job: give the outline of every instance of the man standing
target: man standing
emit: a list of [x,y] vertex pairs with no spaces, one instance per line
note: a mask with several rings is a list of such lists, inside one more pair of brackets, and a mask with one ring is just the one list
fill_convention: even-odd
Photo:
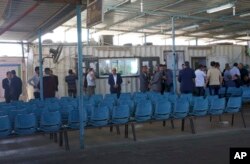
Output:
[[165,83],[165,91],[170,92],[174,89],[172,89],[173,87],[173,72],[170,68],[169,70],[166,65],[164,65],[165,75],[166,76]]
[[91,96],[95,94],[95,85],[96,87],[95,81],[96,77],[95,76],[94,69],[92,68],[90,68],[88,73],[87,76],[87,90],[88,96]]
[[220,70],[215,67],[216,65],[214,61],[213,61],[210,63],[211,67],[208,71],[207,74],[207,84],[209,84],[209,87],[210,95],[218,95],[221,83],[222,83],[222,78]]
[[230,73],[232,77],[232,79],[235,83],[236,87],[240,87],[240,81],[241,75],[238,67],[238,63],[234,63],[233,67],[231,68]]
[[6,103],[10,103],[11,99],[10,92],[11,76],[11,72],[9,70],[6,74],[6,78],[2,80],[2,88],[5,90],[4,95]]
[[197,96],[204,96],[205,91],[204,89],[205,85],[205,81],[206,75],[203,70],[203,66],[201,65],[199,65],[197,70],[195,72],[195,76],[196,76],[195,80],[195,84],[196,88]]
[[195,85],[194,83],[195,81],[195,76],[196,78],[194,70],[191,68],[190,67],[189,62],[187,61],[183,64],[185,64],[185,68],[181,70],[180,70],[178,78],[178,80],[180,83],[180,89],[181,93],[187,94],[189,93],[193,93]]
[[241,85],[249,85],[249,74],[247,68],[246,70],[241,62],[238,66],[240,72],[241,78]]
[[11,100],[16,101],[18,101],[20,96],[22,92],[22,80],[17,76],[16,75],[16,71],[14,70],[11,71],[11,77],[12,75],[10,89]]
[[40,97],[40,91],[38,87],[39,79],[39,67],[35,67],[35,74],[32,78],[28,80],[28,85],[29,83],[32,87],[33,86],[34,90],[33,94],[34,92],[34,97],[35,99],[39,99]]
[[[56,81],[53,79],[55,78],[50,75],[51,73],[50,69],[49,68],[45,68],[44,72],[45,72],[43,79],[43,97],[46,98],[50,98],[55,97],[56,87],[57,87],[56,85]],[[40,86],[38,83],[38,87],[40,88]]]
[[158,67],[157,65],[156,70],[152,78],[150,85],[151,86],[150,90],[154,92],[159,92],[160,94],[162,87],[162,70],[161,72],[159,65]]
[[54,98],[56,94],[57,91],[58,93],[58,87],[59,83],[58,80],[58,76],[53,74],[53,72],[50,68],[50,76],[54,79],[56,86],[55,90],[56,88],[55,93],[55,95],[53,96]]
[[147,66],[142,66],[142,70],[140,76],[140,91],[143,92],[147,92],[149,88],[149,81],[148,70]]
[[65,77],[65,81],[68,85],[68,96],[76,98],[77,89],[76,84],[77,76],[73,73],[72,69],[69,69],[68,74],[69,72],[69,75]]
[[119,97],[121,92],[121,85],[123,81],[121,75],[116,73],[116,68],[113,68],[112,70],[112,74],[110,74],[108,79],[108,83],[110,86],[110,90],[111,94],[116,93],[117,95],[117,97]]

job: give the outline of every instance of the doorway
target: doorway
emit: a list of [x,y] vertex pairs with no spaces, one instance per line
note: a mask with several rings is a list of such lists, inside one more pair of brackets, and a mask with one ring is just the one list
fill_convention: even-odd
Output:
[[206,57],[192,57],[191,60],[191,67],[196,70],[200,64],[204,66],[206,66]]

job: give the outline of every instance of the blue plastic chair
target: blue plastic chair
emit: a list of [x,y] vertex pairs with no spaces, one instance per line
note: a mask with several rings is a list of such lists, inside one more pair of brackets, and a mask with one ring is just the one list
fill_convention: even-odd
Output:
[[133,97],[134,98],[142,98],[147,99],[147,95],[148,97],[147,93],[139,92],[134,92]]
[[225,110],[225,112],[230,113],[236,113],[240,111],[242,104],[242,98],[240,97],[230,97],[228,100]]
[[13,110],[9,111],[9,115],[12,126],[13,128],[14,126],[15,119],[18,114],[27,114],[28,113],[26,108],[23,109],[15,110]]
[[15,127],[14,129],[16,134],[21,135],[26,135],[35,133],[37,127],[36,116],[33,114],[18,114],[15,119]]
[[56,112],[43,112],[41,116],[40,125],[40,130],[44,131],[45,132],[56,132],[60,130],[61,126],[61,115],[59,111],[54,111]]
[[112,99],[117,100],[117,94],[106,94],[104,97],[104,99],[109,98],[107,99]]
[[95,126],[104,126],[108,124],[109,122],[109,117],[110,115],[109,110],[107,106],[101,106],[97,108],[95,108],[93,109],[90,120],[90,125]]
[[73,106],[68,104],[69,105],[66,105],[62,106],[62,107],[59,112],[61,113],[62,122],[67,122],[68,120],[69,112],[72,110],[74,110],[74,107]]
[[242,96],[242,89],[240,88],[232,87],[228,87],[227,90],[226,96],[228,97],[232,97],[230,96],[234,97],[238,97]]
[[208,100],[209,109],[210,107],[212,102],[215,100],[219,99],[219,96],[217,95],[210,95],[205,98]]
[[11,127],[10,120],[8,115],[4,115],[6,116],[0,116],[0,138],[3,138],[11,134],[11,129],[12,129]]
[[150,100],[145,100],[147,101],[142,101],[137,104],[135,114],[135,120],[139,122],[143,122],[151,119],[153,110],[152,109],[152,104]]
[[[75,109],[70,111],[69,110],[68,122],[68,126],[73,129],[79,129],[80,127],[80,119],[79,110]],[[86,112],[84,109],[83,121],[83,125],[86,126],[87,124],[87,117]]]
[[207,113],[209,108],[208,104],[208,100],[206,99],[196,99],[194,103],[194,106],[192,112],[190,112],[190,115],[197,116],[205,116]]
[[243,103],[250,102],[250,89],[244,89],[242,95],[242,99]]
[[172,94],[172,95],[168,97],[168,101],[171,102],[172,105],[174,105],[174,104],[178,98],[178,95],[176,94]]
[[234,121],[234,114],[236,113],[240,113],[241,115],[244,126],[246,129],[246,125],[243,113],[241,109],[242,105],[242,98],[240,97],[230,97],[227,103],[226,107],[225,112],[228,113],[232,114],[232,120],[231,124],[233,127]]
[[130,113],[130,109],[128,105],[120,105],[113,108],[111,123],[112,122],[114,124],[124,124],[128,122],[129,121]]
[[200,101],[204,100],[204,97],[202,96],[195,96],[193,97],[192,98],[192,99],[190,103],[191,109],[193,109],[195,101],[197,101],[202,100]]
[[53,103],[48,103],[47,105],[49,112],[51,112],[60,111],[62,107],[59,105],[59,102],[51,102]]
[[121,93],[119,99],[120,100],[128,100],[132,99],[132,97],[131,93]]
[[177,99],[175,103],[174,102],[173,116],[174,118],[179,119],[185,118],[188,114],[190,105],[189,106],[189,101],[184,99]]
[[189,100],[187,101],[191,104],[192,103],[193,95],[191,94],[180,94],[180,99],[184,99]]
[[93,104],[97,105],[103,101],[103,95],[99,94],[98,95],[94,95],[90,97],[90,102],[95,103]]
[[133,116],[134,116],[135,110],[135,105],[134,101],[130,100],[119,100],[117,103],[118,107],[120,105],[128,105],[130,110],[130,115]]
[[220,98],[216,99],[215,98],[212,102],[211,100],[211,105],[209,111],[207,112],[211,115],[221,115],[224,111],[226,102],[225,98]]
[[167,101],[160,101],[156,103],[155,110],[153,116],[154,119],[159,120],[164,120],[169,119],[172,111],[171,107],[171,103]]
[[225,87],[222,87],[219,89],[218,96],[221,98],[226,96],[226,91],[227,91]]
[[91,118],[91,116],[93,112],[94,108],[96,108],[94,105],[90,104],[83,104],[83,107],[86,112],[86,115],[88,122]]

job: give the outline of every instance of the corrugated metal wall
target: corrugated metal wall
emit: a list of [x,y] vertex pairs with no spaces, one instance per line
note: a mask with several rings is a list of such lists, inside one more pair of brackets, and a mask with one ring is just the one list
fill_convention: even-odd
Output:
[[[185,55],[185,60],[190,61],[192,57],[206,57],[207,63],[208,68],[209,66],[209,62],[213,60],[221,62],[221,69],[224,69],[224,64],[227,63],[241,62],[244,64],[248,64],[250,57],[245,55],[245,50],[244,46],[232,45],[214,45],[212,46],[200,46],[196,47],[192,46],[177,46],[176,49],[178,51],[184,51]],[[156,56],[160,57],[161,64],[163,62],[163,50],[172,50],[172,46],[147,46],[125,47],[110,47],[108,46],[102,47],[83,47],[83,55],[85,55],[102,58],[121,57],[151,57]],[[67,95],[67,89],[65,81],[64,83],[64,78],[67,74],[69,68],[75,69],[75,56],[77,55],[77,51],[76,46],[65,46],[62,53],[58,63],[54,64],[51,59],[46,59],[44,63],[44,68],[47,67],[53,68],[54,74],[58,75],[59,79],[59,95],[62,96]],[[133,92],[138,91],[139,87],[139,83],[138,78],[133,78],[123,78],[122,92]],[[106,79],[97,79],[96,84],[96,93],[100,93],[102,94],[109,93],[109,87]],[[34,65],[38,65],[38,48],[36,45],[34,48]],[[56,48],[56,46],[43,46],[43,52],[44,56],[48,55],[49,48]]]

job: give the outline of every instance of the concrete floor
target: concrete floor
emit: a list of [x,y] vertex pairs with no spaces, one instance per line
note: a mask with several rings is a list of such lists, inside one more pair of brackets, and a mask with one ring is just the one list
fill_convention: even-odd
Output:
[[[125,139],[123,135],[124,128],[121,126],[121,135],[117,135],[115,131],[110,134],[109,128],[95,129],[89,129],[85,131],[85,150],[79,150],[79,132],[75,131],[69,133],[70,151],[67,151],[50,140],[48,135],[42,136],[32,136],[4,139],[0,139],[0,164],[12,163],[28,163],[32,164],[39,163],[45,164],[54,163],[106,163],[111,164],[115,163],[138,164],[164,163],[179,164],[185,163],[190,164],[229,164],[229,147],[250,147],[250,112],[246,111],[245,116],[247,124],[249,128],[244,129],[241,118],[238,114],[235,118],[235,124],[232,128],[230,124],[219,124],[216,116],[210,124],[209,117],[199,118],[195,120],[197,134],[191,134],[188,120],[186,123],[184,133],[180,129],[180,121],[175,121],[175,129],[171,129],[170,122],[167,122],[166,127],[163,127],[161,122],[140,124],[136,126],[137,138],[137,142],[133,141],[132,136],[131,129],[129,129],[129,138]],[[230,121],[231,116],[223,116],[223,120]]]

